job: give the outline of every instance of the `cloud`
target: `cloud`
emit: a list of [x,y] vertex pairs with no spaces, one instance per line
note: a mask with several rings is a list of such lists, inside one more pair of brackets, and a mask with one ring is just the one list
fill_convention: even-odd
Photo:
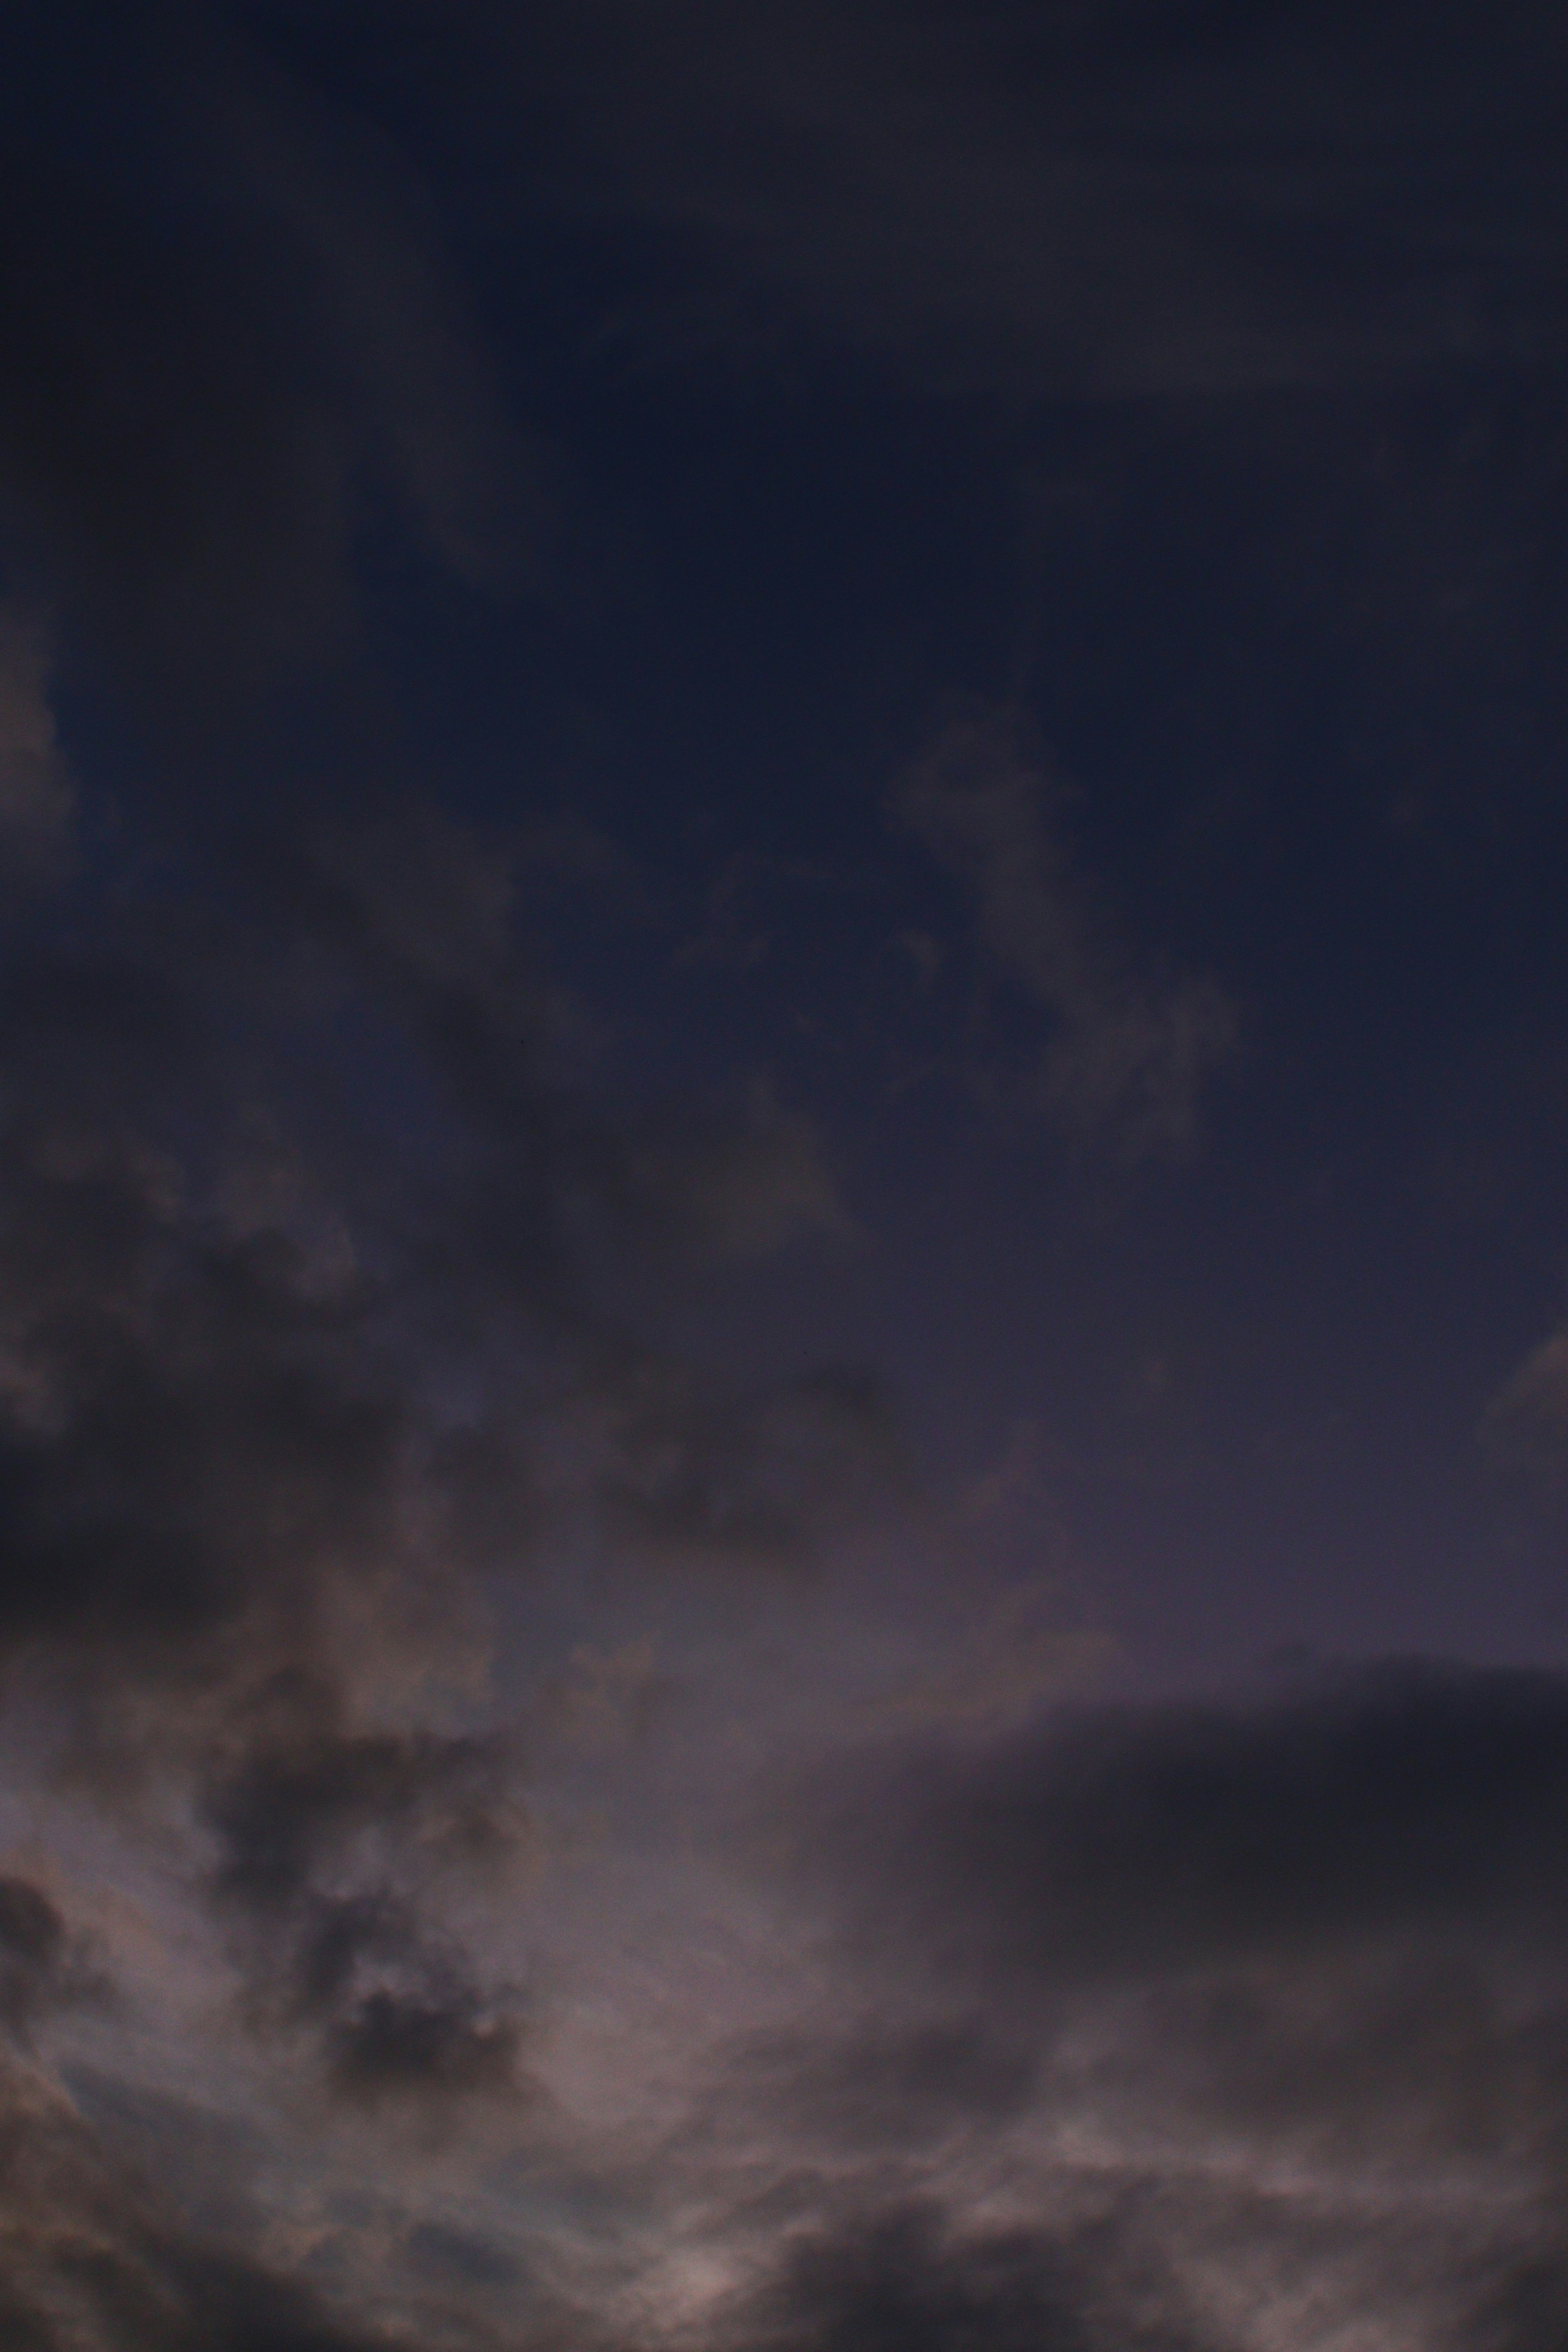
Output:
[[748,1088],[742,1113],[700,1121],[677,1117],[650,1126],[637,1147],[633,1174],[648,1205],[679,1237],[683,1227],[706,1253],[738,1258],[768,1254],[803,1236],[824,1235],[846,1241],[855,1234],[819,1126],[805,1113],[780,1104],[767,1080],[757,1078]]
[[[563,1052],[515,900],[513,845],[392,802],[254,827],[247,865],[194,852],[175,874],[96,848],[7,940],[0,1011],[0,1722],[17,1827],[37,1807],[59,1869],[36,1876],[26,1843],[0,1861],[0,2024],[17,2055],[4,2219],[5,2331],[56,2352],[493,2345],[519,2295],[398,2252],[427,2222],[523,2266],[531,2325],[550,2335],[557,2289],[599,2279],[603,2258],[573,2237],[534,2282],[534,2230],[480,2180],[488,2159],[547,2171],[567,2146],[581,2174],[619,2164],[562,2105],[551,2049],[575,1980],[561,1961],[542,1874],[575,1833],[536,1778],[555,1724],[546,1654],[527,1656],[528,1627],[564,1564],[599,1556],[635,1588],[698,1559],[735,1583],[799,1563],[893,1472],[896,1441],[879,1384],[834,1365],[737,1388],[631,1328],[622,1279],[673,1265],[689,1298],[732,1247],[773,1248],[821,1219],[816,1135],[771,1095],[691,1131],[607,1100]],[[596,1680],[585,1712],[636,1730],[653,1696],[633,1662]],[[199,2108],[255,2136],[242,2163],[211,2143]],[[492,1672],[500,1618],[526,1647],[515,1685]],[[106,1889],[125,1889],[156,1929],[142,1949]],[[78,2110],[59,2088],[84,2063],[100,2080]]]
[[949,2352],[978,2344],[1015,2352],[1046,2344],[1078,2352],[1106,2341],[1170,2352],[1188,2339],[1174,2328],[1141,2326],[1126,2307],[1116,2313],[1112,2331],[1094,2306],[1113,2302],[1108,2247],[1076,2249],[1068,2239],[1028,2230],[965,2233],[948,2225],[939,2207],[911,2203],[809,2234],[793,2249],[779,2275],[760,2294],[742,2341],[782,2352]]
[[14,612],[0,609],[0,857],[27,880],[46,880],[58,875],[68,856],[76,794],[48,700],[48,645],[42,627]]
[[1548,2341],[1568,2264],[1554,2189],[1568,2141],[1568,1987],[1560,1956],[1568,1888],[1559,1832],[1568,1780],[1568,1685],[1549,1675],[1397,1664],[1338,1675],[1269,1702],[1061,1709],[1009,1738],[886,1736],[816,1766],[759,1816],[763,1854],[798,1932],[807,1990],[788,2024],[729,2044],[686,2150],[721,2210],[711,2232],[752,2284],[711,2320],[714,2338],[743,2345],[1055,2340],[1215,2347],[1375,2326],[1396,2340],[1467,2347]]
[[206,1765],[201,1810],[219,1845],[209,1892],[220,1916],[237,1924],[249,1985],[248,2021],[266,2033],[306,2032],[317,2043],[325,2081],[350,2105],[416,2107],[429,2114],[476,2097],[517,2097],[524,2091],[518,2069],[521,2029],[506,1988],[482,1985],[467,1953],[429,1917],[455,1877],[498,1878],[532,1840],[516,1790],[517,1761],[508,1739],[444,1737],[424,1727],[402,1734],[351,1728],[339,1687],[316,1685],[299,1669],[280,1675],[225,1727],[219,1757]]
[[331,1200],[320,1163],[297,1134],[283,1151],[248,1092],[257,1069],[215,1088],[196,1003],[175,973],[132,963],[129,975],[79,970],[68,1057],[13,1055],[11,1115],[3,1150],[5,1399],[0,1423],[0,1639],[14,1688],[52,1691],[69,1769],[124,1818],[155,1817],[182,1789],[216,1841],[208,1892],[225,1917],[245,1922],[236,1948],[256,1989],[250,2018],[311,2029],[323,2079],[360,2101],[384,2085],[442,2097],[503,2075],[511,2030],[484,2011],[465,1964],[424,1927],[401,1882],[414,1862],[504,1843],[514,1764],[504,1748],[388,1722],[427,1677],[461,1676],[476,1623],[466,1562],[441,1550],[440,1416],[412,1380],[408,1337],[395,1328],[411,1297],[372,1235],[367,1201]]
[[[889,1853],[909,1853],[907,1884],[890,1863],[889,1932],[930,1932],[929,1952],[1057,1987],[1179,1979],[1215,1964],[1310,1960],[1385,1937],[1478,1930],[1521,1948],[1553,1939],[1568,1896],[1568,1878],[1556,1854],[1554,1827],[1568,1785],[1568,1688],[1552,1674],[1393,1666],[1330,1681],[1325,1688],[1273,1706],[1084,1713],[986,1749],[896,1753],[878,1790],[821,1819],[822,1851],[856,1884],[862,1827]],[[887,1843],[889,1822],[903,1822],[909,1847]]]
[[813,334],[887,356],[928,385],[1093,400],[1238,394],[1387,382],[1551,349],[1551,287],[1560,245],[1562,161],[1546,130],[1562,100],[1562,58],[1525,9],[1512,9],[1500,47],[1472,10],[1447,10],[1433,38],[1410,10],[1225,16],[1142,5],[1024,11],[998,0],[978,6],[757,6],[741,19],[705,0],[652,12],[629,0],[600,0],[590,9],[532,12],[527,27],[480,10],[552,104],[540,131],[554,201],[582,217],[642,226],[665,273],[664,297],[629,303],[626,328],[665,352],[764,354]]
[[734,2050],[729,2089],[735,2098],[813,2139],[853,2149],[911,2149],[951,2134],[955,2116],[993,2127],[1016,2120],[1031,2105],[1037,2070],[1032,2057],[968,2017],[927,2017],[894,2022],[871,2017],[847,2026],[837,2039],[789,2028],[751,2037]]
[[1568,1465],[1568,1333],[1557,1332],[1532,1350],[1488,1407],[1479,1430],[1484,1446],[1500,1465],[1528,1472],[1551,1493],[1557,1492]]
[[413,173],[395,147],[290,74],[264,32],[225,6],[121,12],[75,0],[34,18],[3,98],[0,179],[10,223],[0,294],[8,326],[0,369],[0,483],[8,558],[118,648],[127,674],[155,672],[165,718],[177,675],[187,727],[198,709],[341,645],[353,608],[352,553],[368,499],[389,502],[436,559],[468,575],[503,559],[531,470],[478,350]]
[[868,1707],[868,1728],[1000,1732],[1036,1717],[1045,1704],[1093,1682],[1115,1656],[1116,1645],[1110,1634],[1074,1624],[1056,1587],[1039,1582],[1016,1585],[1004,1591],[988,1612],[951,1642],[942,1665],[896,1684]]
[[1205,977],[1163,979],[1141,976],[1047,818],[1047,780],[1022,757],[1005,716],[953,722],[907,777],[895,798],[897,814],[962,882],[974,903],[982,940],[992,961],[1051,1019],[1054,1034],[1027,1086],[1040,1108],[1071,1136],[1108,1139],[1126,1160],[1192,1151],[1198,1139],[1202,1091],[1237,1048],[1241,1025],[1237,1007],[1215,981]]
[[54,1900],[38,1885],[21,1876],[0,1875],[0,2026],[17,2047],[28,2047],[35,2025],[51,2014],[79,2003],[100,2000],[108,1990],[104,1980],[89,1960],[84,1938],[71,1934]]
[[234,2017],[300,2091],[426,2136],[460,2109],[538,2110],[529,2005],[489,1952],[502,1901],[538,1862],[525,1743],[489,1674],[492,1578],[526,1588],[553,1547],[607,1546],[634,1575],[697,1556],[735,1573],[800,1559],[888,1457],[885,1402],[872,1382],[827,1368],[737,1395],[636,1336],[616,1310],[616,1273],[677,1246],[689,1282],[732,1246],[775,1247],[813,1208],[812,1138],[769,1098],[733,1136],[715,1120],[689,1158],[554,1066],[548,995],[517,932],[509,852],[416,806],[266,836],[249,873],[213,872],[210,899],[82,874],[39,931],[14,944],[0,1024],[10,1083],[0,1145],[0,1647],[9,1699],[44,1723],[47,1765],[149,1857],[175,1855],[241,1982]]
[[[659,1285],[693,1302],[713,1267],[854,1234],[828,1140],[799,1106],[762,1084],[712,1116],[607,1100],[524,933],[528,857],[580,866],[603,845],[460,825],[396,795],[365,752],[324,783],[293,735],[275,774],[241,730],[211,726],[238,690],[355,651],[355,572],[367,538],[488,581],[528,543],[537,478],[448,258],[491,109],[505,121],[503,188],[552,268],[585,220],[656,250],[659,289],[624,326],[668,352],[690,332],[892,354],[917,384],[1120,401],[1357,383],[1529,351],[1555,273],[1560,142],[1521,149],[1488,35],[1477,79],[1438,62],[1430,22],[1371,29],[1114,7],[570,10],[65,7],[21,47],[0,99],[0,856],[35,890],[0,969],[0,1671],[18,1820],[70,1818],[58,1874],[13,1851],[0,1871],[0,2334],[29,2352],[367,2352],[660,2335],[662,2281],[684,2345],[1070,2348],[1342,2341],[1373,2318],[1407,2341],[1519,2350],[1561,2335],[1568,2253],[1554,2205],[1568,2133],[1563,1698],[1552,1678],[1390,1672],[1270,1706],[1038,1717],[1081,1653],[1027,1585],[856,1719],[875,1734],[780,1802],[760,1890],[689,1850],[758,1726],[672,1761],[655,1661],[681,1647],[579,1643],[564,1691],[550,1669],[593,1609],[596,1577],[701,1612],[672,1569],[716,1566],[735,1585],[808,1560],[898,1472],[898,1433],[883,1388],[836,1363],[728,1386],[658,1342]],[[951,729],[905,782],[901,815],[969,897],[994,994],[1021,999],[1030,1040],[1014,1092],[1063,1130],[1130,1161],[1182,1154],[1240,1034],[1219,983],[1161,967],[1098,900],[1053,811],[1048,780],[998,721]],[[202,740],[200,817],[170,855],[128,751],[82,812],[96,644]],[[575,1732],[637,1823],[605,1885],[538,1877]],[[118,1873],[158,1915],[155,1954],[96,2042],[78,1894]],[[737,860],[694,954],[747,969],[766,953],[757,888],[816,875]],[[491,1664],[554,1612],[571,1629],[524,1674],[553,1747],[543,1768]],[[1510,1389],[1499,1423],[1556,1448],[1557,1342]],[[851,1712],[828,1620],[801,1707]],[[682,1679],[682,1738],[766,1681],[713,1701]],[[922,929],[903,934],[930,994],[951,960]],[[1487,136],[1458,156],[1451,98]],[[429,86],[410,95],[402,62],[426,44]]]
[[0,2081],[0,2325],[18,2352],[395,2352],[394,2339],[375,2328],[339,2318],[325,2297],[216,2239],[195,2232],[151,2181],[115,2161],[68,2101],[31,2074],[8,2065]]

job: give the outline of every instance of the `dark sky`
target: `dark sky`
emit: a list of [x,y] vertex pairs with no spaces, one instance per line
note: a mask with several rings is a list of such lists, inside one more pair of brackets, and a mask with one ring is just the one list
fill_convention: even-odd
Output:
[[1054,0],[395,0],[54,5],[7,18],[0,123],[0,2343],[30,2352],[1555,2352],[1568,2334],[1568,37],[1547,8]]

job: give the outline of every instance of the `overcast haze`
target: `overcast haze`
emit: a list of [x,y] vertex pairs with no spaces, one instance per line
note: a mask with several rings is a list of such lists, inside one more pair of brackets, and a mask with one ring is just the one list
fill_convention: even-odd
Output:
[[1568,2326],[1568,38],[1545,9],[1008,0],[55,5],[7,19],[0,132],[0,2341],[26,2352],[1560,2352]]

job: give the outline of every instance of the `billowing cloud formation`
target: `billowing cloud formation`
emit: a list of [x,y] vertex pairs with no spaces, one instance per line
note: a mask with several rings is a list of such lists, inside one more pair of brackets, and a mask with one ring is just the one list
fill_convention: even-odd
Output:
[[1306,2277],[1324,2330],[1375,2326],[1399,2342],[1545,2344],[1568,2294],[1568,2250],[1553,2200],[1568,2132],[1568,1986],[1561,1954],[1568,1887],[1568,1688],[1552,1675],[1393,1666],[1328,1679],[1268,1704],[1070,1712],[1030,1733],[985,1746],[899,1742],[824,1768],[784,1815],[796,1845],[795,1881],[831,1920],[840,1963],[831,2015],[737,2053],[737,2133],[752,2100],[773,2115],[781,2179],[796,2166],[796,2224],[758,2321],[763,2341],[1023,2342],[1047,2325],[1071,2342],[1248,2343],[1296,2338]]
[[279,1675],[236,1721],[223,1759],[209,1765],[202,1805],[220,1847],[213,1895],[223,1913],[239,1921],[257,1983],[252,2015],[275,2030],[301,2026],[319,2034],[331,2087],[351,2102],[375,2106],[402,2098],[432,2100],[515,2091],[519,2031],[503,1997],[484,1991],[464,1951],[422,1921],[420,1901],[446,1872],[494,1869],[526,1836],[526,1823],[510,1789],[516,1768],[503,1740],[350,1728],[340,1689],[314,1685],[299,1670]]
[[1041,1106],[1071,1134],[1109,1137],[1125,1158],[1191,1150],[1198,1134],[1200,1093],[1215,1069],[1236,1051],[1240,1028],[1237,1009],[1215,982],[1205,977],[1152,982],[1128,967],[1126,956],[1047,819],[1047,780],[1020,755],[1005,717],[954,722],[911,773],[897,797],[898,813],[972,893],[984,942],[997,965],[1049,1016],[1055,1032],[1028,1086]]
[[339,2322],[323,2298],[262,2263],[204,2241],[149,2181],[111,2163],[70,2105],[35,2076],[8,2066],[0,2079],[0,2328],[20,2352],[395,2352],[391,2338],[378,2330]]
[[[1029,2352],[1045,2344],[1077,2352],[1109,2344],[1136,2347],[1139,2352],[1174,2352],[1195,2342],[1168,2277],[1140,2275],[1137,2257],[1124,2242],[1129,2233],[1113,2221],[1053,2235],[1028,2228],[953,2232],[939,2209],[917,2200],[804,2239],[749,2315],[745,2341],[782,2352],[949,2352],[959,2346],[995,2347],[995,2352]],[[1138,2305],[1161,2287],[1175,2308],[1146,2314]]]
[[[669,1253],[683,1276],[791,1229],[810,1168],[802,1130],[772,1106],[740,1127],[622,1117],[552,1061],[550,1003],[514,931],[504,850],[412,810],[278,841],[257,878],[216,877],[223,912],[85,875],[14,937],[3,1021],[8,1084],[0,1166],[0,1645],[16,1769],[129,1856],[156,1910],[205,1941],[204,2015],[264,2065],[287,2129],[374,2130],[417,2153],[500,2135],[525,2147],[551,2105],[535,2063],[548,2025],[504,1918],[550,1847],[531,1797],[527,1706],[491,1678],[491,1615],[562,1559],[603,1559],[633,1581],[705,1559],[731,1575],[801,1559],[818,1528],[881,1475],[888,1429],[877,1383],[840,1369],[725,1390],[638,1336],[616,1310],[616,1276]],[[17,2074],[18,2307],[40,2344],[93,2346],[338,2344],[325,2302],[259,2260],[265,2213],[210,2221],[164,2215],[46,2072]],[[51,2023],[122,1979],[132,2032],[146,2032],[147,1964],[111,1902],[100,1956],[19,1867],[0,1880],[0,2021],[20,2052],[44,2051]],[[275,2332],[247,2335],[251,2294]]]
[[[730,1249],[753,1186],[766,1239],[800,1160],[789,1122],[732,1138],[713,1128],[679,1154],[650,1149],[571,1080],[547,1076],[548,1013],[509,919],[505,860],[425,814],[284,852],[225,924],[132,896],[83,939],[66,899],[12,953],[5,1019],[9,1091],[0,1156],[0,1647],[15,1690],[47,1720],[59,1767],[150,1838],[179,1822],[188,1871],[243,1986],[237,2015],[334,2104],[428,2125],[457,2109],[531,2100],[522,2002],[451,1923],[533,1869],[540,1843],[525,1801],[526,1745],[488,1679],[484,1578],[529,1576],[548,1545],[609,1546],[625,1561],[789,1559],[878,1453],[882,1415],[873,1388],[837,1372],[726,1397],[632,1336],[605,1292],[605,1271],[670,1245],[689,1270]],[[7,2006],[26,2023],[53,1964],[43,1946]],[[389,1160],[382,1124],[418,1103],[419,1146]],[[16,1894],[16,1938],[44,1933]]]

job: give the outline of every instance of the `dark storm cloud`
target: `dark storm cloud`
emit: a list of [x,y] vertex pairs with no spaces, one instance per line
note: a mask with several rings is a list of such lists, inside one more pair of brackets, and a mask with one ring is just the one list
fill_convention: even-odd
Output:
[[431,2108],[472,2096],[516,2094],[520,2028],[504,1989],[484,1987],[462,1948],[428,1920],[433,1891],[455,1876],[497,1877],[529,1838],[516,1794],[517,1761],[507,1740],[353,1730],[344,1722],[342,1692],[296,1671],[280,1675],[228,1731],[228,1754],[209,1766],[201,1803],[220,1851],[210,1890],[221,1915],[237,1925],[251,1985],[250,2020],[264,2032],[306,2033],[317,2043],[326,2081],[349,2104],[373,2107],[395,2102]]
[[1568,1801],[1568,1686],[1552,1674],[1394,1666],[1349,1675],[1295,1700],[1251,1708],[1193,1707],[1080,1716],[988,1751],[924,1751],[879,1771],[870,1802],[819,1790],[814,1850],[847,1889],[868,1887],[865,1932],[919,1946],[937,1967],[972,1968],[1047,1987],[1104,1986],[1183,1979],[1233,1964],[1305,1965],[1405,1937],[1486,1941],[1551,1953],[1568,1904],[1568,1853],[1558,1835]]
[[152,2176],[117,2158],[67,2100],[34,2077],[8,2066],[0,2081],[0,2329],[18,2352],[396,2352],[400,2338],[338,2315],[323,2295],[192,2226]]
[[805,2234],[756,2302],[740,2342],[770,2352],[954,2352],[982,2346],[994,2352],[1089,2352],[1101,2345],[1135,2347],[1137,2352],[1177,2352],[1197,2340],[1179,2321],[1180,2294],[1167,2279],[1160,2282],[1165,2315],[1139,2311],[1152,2282],[1139,2279],[1115,2220],[1060,2234],[1028,2229],[964,2231],[930,2202],[911,2202]]
[[100,1997],[107,1989],[89,1963],[79,1938],[71,1935],[57,1906],[41,1887],[20,1876],[0,1875],[0,2025],[17,2045],[26,2046],[34,2024],[56,2011]]
[[792,1840],[789,1882],[829,1924],[839,1965],[800,2024],[734,2047],[703,2111],[714,2149],[769,2150],[787,2229],[763,2241],[738,2199],[732,2227],[763,2281],[747,2301],[733,2340],[771,2344],[1041,2342],[1217,2346],[1251,2340],[1252,2323],[1295,2341],[1306,2299],[1325,2328],[1373,2325],[1466,2351],[1553,2342],[1568,2262],[1555,2189],[1568,2146],[1568,1989],[1562,1939],[1568,1898],[1568,1685],[1550,1675],[1396,1665],[1336,1676],[1268,1703],[1067,1711],[1004,1742],[901,1741],[845,1754],[765,1820],[769,1857]]
[[[1279,1705],[1082,1714],[991,1748],[907,1747],[822,1775],[796,1823],[805,1882],[826,1892],[856,1961],[894,2012],[963,2025],[1016,2066],[1036,2065],[1041,2113],[1087,2112],[1136,2146],[1194,2128],[1237,2135],[1255,2150],[1354,2172],[1362,2165],[1458,2166],[1523,2191],[1568,2149],[1568,1988],[1561,1956],[1568,1895],[1568,1687],[1552,1675],[1393,1667],[1350,1675]],[[813,2056],[871,2142],[885,2106],[875,2033],[841,2043],[837,2027]],[[957,2070],[926,2077],[954,2130],[990,2104]]]

